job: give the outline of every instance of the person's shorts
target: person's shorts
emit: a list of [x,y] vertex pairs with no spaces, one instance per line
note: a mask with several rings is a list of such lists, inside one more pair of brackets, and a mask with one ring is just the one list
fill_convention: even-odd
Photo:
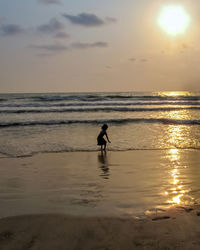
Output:
[[105,145],[106,144],[106,140],[103,138],[97,140],[97,145]]

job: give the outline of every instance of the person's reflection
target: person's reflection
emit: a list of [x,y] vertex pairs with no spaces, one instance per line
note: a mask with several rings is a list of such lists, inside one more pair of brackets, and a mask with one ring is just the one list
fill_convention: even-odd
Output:
[[102,174],[101,172],[100,176],[105,179],[109,179],[109,174],[110,176],[108,164],[107,155],[106,151],[101,151],[98,155],[98,159],[99,165],[102,171]]

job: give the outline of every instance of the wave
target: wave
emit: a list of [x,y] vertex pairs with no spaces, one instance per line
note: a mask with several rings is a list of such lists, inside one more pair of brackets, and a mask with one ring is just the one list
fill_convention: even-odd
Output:
[[18,122],[10,122],[0,123],[0,128],[12,127],[31,126],[52,126],[59,125],[80,124],[104,124],[102,123],[114,124],[119,125],[117,124],[136,123],[148,123],[174,125],[200,125],[200,120],[187,120],[167,119],[163,119],[165,118],[159,119],[155,119],[151,118],[147,119],[143,118],[128,118],[126,119],[116,119],[88,120],[59,120],[39,121]]
[[[65,148],[67,149],[57,150],[59,149],[51,150],[42,150],[26,153],[21,153],[9,152],[11,153],[4,152],[0,152],[1,155],[0,158],[25,158],[32,157],[38,154],[44,154],[55,153],[53,154],[59,153],[78,152],[99,152],[99,149],[94,149],[76,148]],[[144,148],[140,147],[136,148],[134,147],[117,149],[115,148],[109,148],[108,151],[113,152],[118,152],[137,151],[164,151],[173,149],[184,150],[200,150],[200,149],[197,145],[197,147],[193,146],[189,147],[176,147],[172,146],[174,147],[153,148],[149,147],[150,148]]]
[[173,107],[153,108],[130,108],[122,107],[124,108],[116,107],[105,107],[101,108],[82,108],[74,109],[76,108],[70,109],[43,109],[45,110],[37,109],[29,109],[9,110],[0,110],[0,113],[14,114],[29,113],[69,113],[76,112],[146,112],[163,111],[167,111],[186,110],[200,110],[200,107]]
[[37,102],[50,102],[71,101],[86,101],[91,102],[95,101],[116,100],[169,100],[185,100],[196,101],[200,100],[200,95],[188,95],[190,96],[184,95],[175,96],[155,95],[147,95],[143,93],[136,95],[138,94],[135,95],[131,93],[122,93],[116,94],[117,93],[112,94],[100,93],[89,94],[79,93],[77,94],[36,94],[38,95],[28,94],[19,95],[15,94],[15,95],[10,94],[8,99],[6,100],[23,100]]
[[177,105],[181,106],[182,105],[186,105],[193,106],[200,105],[200,100],[199,102],[183,101],[167,101],[157,102],[151,101],[153,102],[88,102],[90,103],[85,102],[67,103],[52,103],[54,104],[48,103],[31,103],[11,104],[0,104],[0,108],[19,108],[32,107],[32,108],[36,107],[40,108],[45,107],[75,107],[82,106],[80,107],[87,106],[139,106],[166,105]]
[[79,94],[77,95],[56,95],[52,96],[52,95],[33,96],[29,98],[33,100],[34,101],[50,102],[67,101],[98,101],[98,100],[100,101],[104,99],[104,97],[103,96],[95,95],[87,95]]
[[188,96],[184,95],[176,96],[170,96],[154,95],[123,95],[106,95],[105,98],[112,99],[129,99],[146,100],[200,100],[200,96]]

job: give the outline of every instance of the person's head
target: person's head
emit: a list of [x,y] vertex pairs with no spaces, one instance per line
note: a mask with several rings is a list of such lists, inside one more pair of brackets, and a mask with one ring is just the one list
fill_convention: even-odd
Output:
[[105,124],[101,127],[102,129],[103,130],[107,130],[108,126],[109,125]]

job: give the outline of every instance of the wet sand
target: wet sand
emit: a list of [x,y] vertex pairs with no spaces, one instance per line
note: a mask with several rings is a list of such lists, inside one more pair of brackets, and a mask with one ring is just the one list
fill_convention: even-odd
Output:
[[[97,152],[84,152],[49,154],[43,154],[22,158],[0,158],[0,167],[0,250],[82,250],[122,250],[141,249],[200,249],[200,207],[197,202],[199,186],[199,170],[198,165],[200,158],[199,152],[194,150],[185,150],[113,152],[108,152],[106,157]],[[159,207],[160,197],[167,203]],[[138,216],[142,210],[144,216]],[[141,204],[138,209],[137,204]]]
[[200,158],[199,150],[183,150],[173,149],[171,150],[140,150],[120,152],[108,152],[102,156],[100,152],[82,152],[50,153],[38,154],[31,157],[11,158],[0,158],[0,218],[28,214],[46,214],[53,213],[80,216],[128,216],[133,217],[142,215],[147,211],[159,207],[165,208],[174,205],[190,205],[195,203],[199,204],[200,190],[200,170],[199,166]]
[[64,215],[30,215],[6,218],[0,219],[0,250],[22,250],[26,249],[43,250],[79,250],[77,249],[94,250],[102,249],[106,250],[157,249],[200,249],[200,207],[195,207],[181,207],[170,209],[159,214],[155,214],[150,216],[145,219],[140,219],[105,217],[76,217]]

